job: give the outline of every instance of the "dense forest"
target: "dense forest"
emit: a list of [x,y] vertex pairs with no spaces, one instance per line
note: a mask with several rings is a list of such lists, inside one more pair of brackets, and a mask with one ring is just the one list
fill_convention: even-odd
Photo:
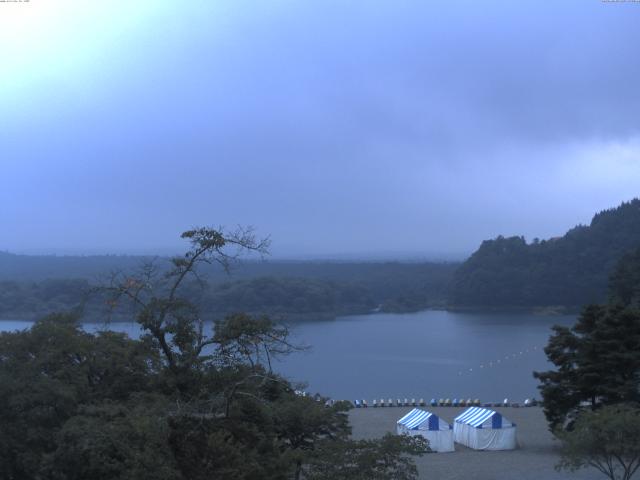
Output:
[[237,238],[208,228],[183,233],[192,245],[185,255],[166,260],[162,276],[149,269],[113,278],[101,291],[109,301],[129,303],[133,317],[144,332],[139,340],[109,330],[92,334],[82,330],[77,314],[50,314],[26,330],[0,334],[0,479],[129,480],[338,480],[342,479],[415,480],[418,472],[411,456],[426,454],[429,444],[421,438],[388,434],[380,439],[353,440],[347,414],[351,404],[298,393],[297,387],[271,369],[273,359],[302,349],[289,341],[288,329],[265,316],[253,317],[244,313],[229,315],[206,329],[197,305],[189,302],[188,281],[199,279],[198,267],[211,262],[227,264],[226,246],[238,244],[246,251],[262,250],[261,244],[250,237]]
[[[376,310],[395,312],[415,311],[429,307],[446,305],[447,288],[457,264],[449,263],[389,263],[246,261],[234,266],[229,274],[206,265],[202,269],[202,282],[192,281],[187,287],[189,298],[200,305],[207,316],[213,319],[238,311],[273,314],[288,320],[332,318],[338,315],[366,313]],[[101,296],[91,293],[94,287],[107,283],[111,271],[134,271],[153,259],[145,257],[113,256],[81,257],[27,256],[6,254],[0,254],[0,319],[33,319],[53,311],[67,311],[82,305],[85,319],[101,319],[108,313]],[[119,311],[116,320],[128,314],[124,311]],[[161,258],[154,260],[160,267],[163,263]]]
[[456,306],[501,307],[528,307],[555,306],[576,307],[590,303],[603,303],[607,297],[607,280],[619,259],[640,245],[640,200],[634,199],[619,206],[596,214],[588,226],[580,225],[570,230],[562,237],[527,243],[523,237],[499,237],[493,240],[484,241],[476,252],[456,271],[452,284],[450,302]]

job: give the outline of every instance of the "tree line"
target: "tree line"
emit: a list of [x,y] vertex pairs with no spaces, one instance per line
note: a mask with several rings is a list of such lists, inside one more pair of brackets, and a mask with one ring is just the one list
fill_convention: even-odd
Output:
[[[307,319],[330,318],[341,315],[368,313],[375,309],[390,312],[407,312],[446,304],[446,287],[455,267],[450,264],[411,264],[392,263],[359,265],[355,273],[347,274],[342,263],[337,269],[335,265],[307,265],[308,271],[298,264],[293,270],[310,276],[263,276],[235,275],[254,265],[243,264],[234,269],[231,276],[217,275],[212,281],[203,268],[206,281],[191,279],[183,286],[185,296],[200,305],[209,319],[221,318],[228,314],[236,312],[266,313],[282,317],[292,321]],[[0,280],[0,318],[15,319],[33,319],[52,311],[64,311],[82,307],[85,320],[105,320],[105,297],[94,289],[102,280],[79,278],[74,279],[58,278],[35,281]],[[111,312],[113,320],[130,319],[130,312],[126,310]],[[134,271],[149,263],[153,263],[152,259],[141,259],[126,271]],[[163,259],[156,259],[155,263],[161,267]]]

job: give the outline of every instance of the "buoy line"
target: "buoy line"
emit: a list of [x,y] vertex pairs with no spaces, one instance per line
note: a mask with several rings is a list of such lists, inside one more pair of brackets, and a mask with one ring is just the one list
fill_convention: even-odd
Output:
[[[543,350],[543,347],[535,346],[507,354],[502,358],[500,358],[481,363],[477,365],[476,370],[496,367],[503,364],[507,363],[511,360],[522,357],[526,354],[537,352]],[[472,374],[474,371],[474,367],[469,367],[468,369],[460,370],[458,372],[458,377],[466,374]]]

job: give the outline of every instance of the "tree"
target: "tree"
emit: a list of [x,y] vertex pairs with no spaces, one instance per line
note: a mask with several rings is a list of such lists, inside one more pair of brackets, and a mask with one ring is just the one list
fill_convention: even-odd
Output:
[[636,406],[620,405],[604,406],[595,412],[587,411],[579,415],[572,430],[560,434],[560,438],[563,444],[561,461],[556,468],[572,471],[587,467],[594,467],[612,480],[630,480],[640,466],[640,411]]
[[586,404],[592,411],[601,405],[625,402],[640,402],[640,312],[619,306],[602,306],[592,305],[585,308],[577,322],[571,329],[563,327],[554,327],[554,331],[545,350],[549,360],[558,369],[545,372],[534,372],[534,376],[541,381],[540,390],[543,398],[545,414],[552,430],[569,426]]
[[215,334],[211,341],[217,345],[217,354],[225,364],[248,364],[255,370],[261,367],[266,367],[270,373],[272,369],[272,360],[280,356],[289,354],[303,349],[288,342],[289,331],[287,327],[275,324],[268,316],[253,317],[244,313],[237,313],[227,316],[224,320],[215,322]]
[[331,462],[344,462],[345,468],[338,478],[369,472],[373,479],[411,479],[416,472],[409,455],[421,453],[417,441],[389,439],[355,442],[348,438],[347,404],[326,405],[324,399],[299,396],[292,384],[272,371],[272,359],[299,349],[288,341],[288,329],[272,322],[268,317],[234,314],[215,324],[214,334],[206,334],[198,306],[183,296],[189,282],[202,283],[197,267],[201,263],[217,262],[227,269],[237,254],[237,249],[264,252],[266,243],[257,240],[244,229],[229,236],[212,229],[194,229],[182,235],[191,242],[191,249],[182,257],[173,258],[168,269],[159,269],[153,264],[146,264],[136,275],[114,274],[102,293],[107,292],[114,303],[130,302],[145,333],[138,341],[109,331],[92,334],[81,330],[74,315],[53,315],[38,322],[28,331],[0,334],[0,475],[11,480],[96,478],[182,480],[284,480],[306,478],[328,469]]
[[217,263],[227,272],[242,253],[255,252],[263,255],[268,251],[269,239],[258,240],[251,229],[239,228],[235,231],[228,233],[221,229],[197,228],[182,233],[181,238],[188,240],[192,247],[183,255],[171,258],[171,267],[163,273],[155,263],[147,263],[134,275],[119,273],[113,275],[108,286],[99,289],[111,295],[110,304],[116,306],[124,299],[133,307],[138,322],[147,333],[148,340],[154,343],[162,354],[169,373],[173,376],[175,389],[183,390],[188,388],[192,376],[198,374],[203,361],[201,354],[205,348],[216,342],[205,334],[203,321],[197,307],[182,295],[182,290],[190,279],[203,283],[198,273],[198,265]]
[[423,456],[428,450],[428,441],[420,436],[411,436],[386,434],[382,439],[335,442],[325,442],[323,446],[305,471],[305,480],[414,480],[418,478],[418,471],[410,456]]
[[328,407],[326,399],[288,394],[284,400],[273,403],[273,413],[277,435],[282,443],[282,447],[295,464],[294,473],[294,480],[300,480],[303,470],[303,465],[309,462],[315,452],[324,441],[339,442],[344,445],[351,431],[346,413],[352,407],[346,402],[339,402]]
[[631,306],[635,308],[640,308],[640,247],[624,255],[620,260],[610,279],[610,294],[612,302],[621,304],[625,306]]
[[586,404],[592,411],[602,405],[626,402],[640,403],[640,311],[637,307],[636,296],[640,289],[640,250],[629,253],[620,260],[610,280],[610,302],[606,305],[590,305],[584,308],[576,324],[570,328],[556,326],[545,351],[550,361],[558,369],[545,372],[534,372],[534,376],[541,381],[540,389],[544,402],[545,413],[552,429],[570,426]]
[[74,480],[90,479],[95,480],[180,480],[184,478],[177,466],[168,443],[169,427],[163,419],[166,411],[165,401],[162,397],[146,396],[136,398],[134,402],[121,403],[105,402],[101,404],[84,406],[79,409],[78,413],[69,419],[56,435],[57,448],[48,457],[43,469],[44,476],[55,479]]
[[30,330],[0,334],[0,470],[2,478],[15,479],[41,478],[42,473],[48,466],[49,459],[60,443],[59,435],[87,406],[97,402],[124,403],[137,393],[150,392],[154,387],[153,377],[159,373],[156,354],[145,343],[131,340],[120,334],[109,332],[92,335],[81,330],[77,323],[77,317],[72,315],[50,315],[37,322]]

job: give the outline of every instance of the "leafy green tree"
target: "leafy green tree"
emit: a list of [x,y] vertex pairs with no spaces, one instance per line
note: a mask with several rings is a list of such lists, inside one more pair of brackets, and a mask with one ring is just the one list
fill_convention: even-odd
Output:
[[289,354],[302,349],[301,347],[295,346],[288,341],[289,332],[287,327],[275,324],[268,316],[253,317],[244,313],[238,313],[227,316],[224,320],[215,322],[215,333],[212,340],[217,347],[217,355],[223,358],[226,365],[237,364],[248,364],[253,368],[266,367],[270,373],[272,369],[272,360],[280,356]]
[[292,464],[281,454],[276,440],[272,433],[272,423],[268,416],[264,415],[260,403],[244,398],[236,404],[236,409],[230,417],[220,418],[208,415],[187,414],[170,418],[171,431],[169,442],[180,471],[185,478],[192,480],[207,480],[213,478],[225,480],[283,480],[291,478]]
[[410,456],[423,456],[428,450],[428,442],[423,437],[387,434],[380,439],[337,442],[325,442],[305,471],[305,479],[310,480],[414,480],[418,478],[417,468]]
[[640,403],[640,311],[634,303],[634,292],[640,291],[640,250],[622,258],[611,277],[610,285],[611,299],[609,305],[590,305],[586,307],[572,329],[556,326],[545,351],[549,359],[558,369],[550,371],[533,373],[541,382],[540,388],[544,401],[545,413],[552,429],[569,426],[586,404],[592,411],[602,405],[625,402]]
[[549,359],[558,369],[545,372],[535,372],[534,376],[541,381],[540,389],[544,402],[545,414],[553,430],[569,425],[586,404],[591,409],[596,409],[599,405],[626,402],[640,402],[640,312],[617,306],[602,306],[593,305],[586,307],[575,325],[570,329],[562,327],[554,327],[555,334],[551,337],[545,351]]
[[640,466],[640,411],[637,406],[617,405],[610,405],[593,412],[587,410],[579,415],[572,430],[559,434],[563,445],[561,460],[557,467],[560,470],[576,471],[583,468],[590,467],[597,469],[611,480],[630,480]]
[[298,349],[288,341],[288,330],[273,323],[268,317],[234,313],[216,324],[213,334],[205,332],[199,309],[185,295],[189,282],[202,283],[197,266],[215,261],[227,269],[240,250],[264,251],[265,246],[244,229],[229,236],[213,229],[194,229],[183,234],[193,247],[182,257],[172,258],[171,267],[160,270],[148,263],[135,275],[116,274],[102,292],[109,293],[112,303],[130,303],[145,334],[138,341],[112,332],[87,333],[80,328],[75,315],[53,315],[36,323],[31,330],[0,334],[0,474],[9,480],[62,479],[160,479],[279,480],[304,478],[319,472],[325,454],[335,462],[340,451],[350,454],[338,460],[345,462],[346,471],[369,471],[373,479],[410,478],[415,469],[408,455],[419,452],[415,442],[389,439],[378,442],[355,442],[348,439],[347,404],[325,405],[325,401],[299,396],[292,385],[272,371],[272,359]]
[[175,385],[178,389],[185,388],[187,384],[181,384],[179,379],[189,377],[189,373],[194,373],[202,362],[201,354],[206,347],[214,343],[213,338],[208,338],[204,330],[204,323],[197,307],[183,295],[183,289],[190,278],[202,283],[198,273],[198,267],[203,264],[215,263],[228,271],[233,263],[242,253],[248,252],[267,253],[269,239],[257,240],[251,229],[240,228],[230,233],[208,228],[197,228],[182,233],[181,237],[189,241],[191,248],[182,256],[176,256],[171,259],[171,268],[161,274],[156,264],[146,263],[137,274],[131,275],[119,273],[113,276],[109,285],[101,288],[112,295],[110,302],[114,305],[123,300],[127,301],[134,309],[137,321],[146,332],[150,341],[154,343],[161,352],[168,369],[175,377],[177,381]]
[[28,331],[0,334],[0,471],[8,479],[37,478],[45,467],[48,456],[56,450],[59,440],[57,435],[71,419],[78,415],[83,406],[93,402],[124,401],[136,392],[152,391],[153,385],[152,376],[157,373],[157,356],[144,342],[135,342],[118,333],[87,334],[77,326],[77,317],[70,315],[52,315],[39,321]]
[[70,418],[56,435],[57,448],[47,457],[43,470],[46,477],[54,479],[75,480],[93,479],[98,480],[126,479],[131,480],[176,480],[184,478],[177,466],[168,443],[169,427],[165,420],[166,408],[164,398],[139,396],[126,404],[109,402],[81,407],[76,415]]
[[340,441],[344,444],[351,430],[348,424],[347,412],[351,406],[346,402],[339,402],[330,406],[326,406],[326,399],[288,394],[280,401],[273,404],[273,415],[275,428],[283,449],[295,463],[294,476],[295,480],[301,479],[303,466],[312,457],[314,452],[323,441]]

